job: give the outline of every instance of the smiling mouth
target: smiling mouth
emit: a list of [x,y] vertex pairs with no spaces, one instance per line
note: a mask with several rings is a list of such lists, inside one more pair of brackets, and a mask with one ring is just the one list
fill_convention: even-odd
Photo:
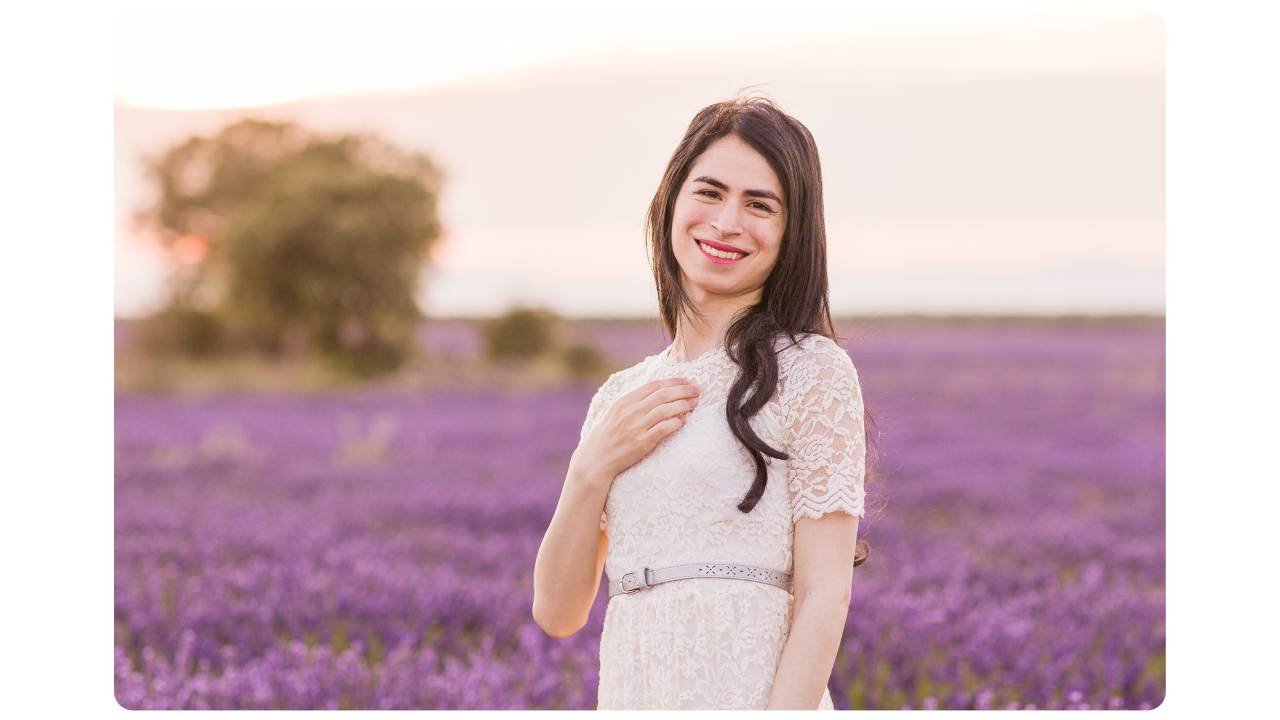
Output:
[[711,246],[700,240],[695,240],[702,251],[710,256],[726,260],[737,260],[746,256],[747,253],[719,249]]

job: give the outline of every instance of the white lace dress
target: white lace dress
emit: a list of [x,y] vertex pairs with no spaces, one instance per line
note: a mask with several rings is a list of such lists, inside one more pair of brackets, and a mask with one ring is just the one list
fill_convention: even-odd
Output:
[[[856,372],[847,354],[828,338],[809,335],[793,346],[786,338],[779,342],[779,385],[777,393],[751,423],[759,438],[790,456],[786,461],[767,459],[768,482],[763,497],[749,515],[736,509],[754,480],[754,461],[731,433],[725,415],[726,395],[739,369],[720,348],[689,362],[675,362],[671,348],[609,378],[593,398],[583,429],[583,436],[617,397],[653,379],[684,376],[701,388],[700,400],[685,426],[661,441],[649,455],[614,479],[601,521],[609,540],[606,574],[615,580],[632,570],[702,562],[736,563],[792,572],[793,523],[803,517],[818,518],[835,510],[862,517],[865,450],[862,398]],[[600,647],[599,709],[765,709],[790,625],[792,595],[777,587],[744,580],[708,578],[680,580],[609,600]],[[828,690],[819,709],[833,709]]]

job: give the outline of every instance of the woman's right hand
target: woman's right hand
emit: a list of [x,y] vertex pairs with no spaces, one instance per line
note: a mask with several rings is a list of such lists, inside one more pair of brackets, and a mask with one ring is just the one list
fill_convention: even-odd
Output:
[[686,378],[667,378],[647,383],[619,397],[605,412],[581,441],[570,462],[569,477],[578,477],[592,483],[609,485],[616,476],[643,458],[663,439],[684,425],[686,414],[696,408],[700,389]]
[[670,378],[647,383],[615,400],[585,435],[573,455],[562,493],[535,560],[533,618],[550,635],[561,639],[584,627],[597,591],[608,549],[608,536],[598,525],[613,479],[652,451],[659,441],[684,425],[684,415],[696,407],[699,389],[684,378]]

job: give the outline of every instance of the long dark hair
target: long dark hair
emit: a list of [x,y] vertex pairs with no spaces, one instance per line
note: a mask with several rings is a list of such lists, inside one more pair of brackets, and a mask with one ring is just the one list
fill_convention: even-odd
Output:
[[[694,117],[673,154],[647,213],[646,234],[663,324],[674,339],[681,314],[692,319],[700,316],[681,282],[681,273],[671,244],[674,204],[694,162],[713,142],[733,134],[759,153],[768,163],[781,183],[787,208],[787,221],[775,265],[764,285],[759,301],[732,321],[725,336],[726,353],[740,370],[728,393],[726,413],[731,432],[748,451],[755,463],[755,480],[737,508],[749,514],[764,494],[767,480],[765,456],[786,460],[787,455],[763,442],[748,423],[774,395],[778,382],[777,339],[785,334],[794,344],[801,335],[816,334],[834,339],[834,327],[830,316],[821,168],[815,141],[805,126],[763,97],[741,97],[702,108]],[[866,544],[860,540],[858,564],[866,558]]]

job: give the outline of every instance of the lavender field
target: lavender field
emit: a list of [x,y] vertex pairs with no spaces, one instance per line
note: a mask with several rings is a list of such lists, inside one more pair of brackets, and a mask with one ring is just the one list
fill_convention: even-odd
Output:
[[[592,708],[595,702],[603,593],[586,628],[565,641],[548,638],[530,618],[533,560],[594,388],[563,387],[523,391],[509,389],[357,390],[306,395],[120,396],[116,399],[115,574],[116,697],[126,708]],[[880,429],[880,456],[864,530],[872,556],[855,574],[851,610],[830,685],[836,708],[1141,708],[1159,705],[1165,694],[1165,417],[1163,324],[907,324],[847,343]],[[615,331],[596,340],[620,358],[655,338],[628,339]]]

